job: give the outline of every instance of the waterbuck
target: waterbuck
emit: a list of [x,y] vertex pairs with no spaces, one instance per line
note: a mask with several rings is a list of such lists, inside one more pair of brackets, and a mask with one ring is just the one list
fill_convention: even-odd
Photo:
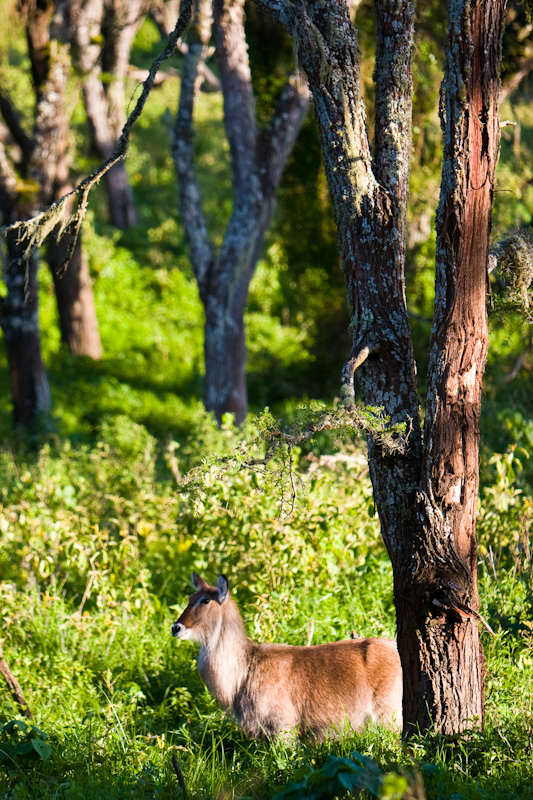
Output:
[[240,612],[229,594],[227,578],[220,576],[216,587],[210,585],[194,572],[193,583],[197,591],[190,597],[188,606],[172,627],[172,635],[179,639],[190,639],[200,644],[198,663],[199,671],[209,690],[224,709],[230,709],[244,732],[254,738],[274,737],[282,732],[295,731],[302,737],[308,736],[322,740],[327,730],[341,732],[347,723],[356,731],[360,731],[369,721],[385,725],[402,726],[402,672],[395,641],[373,637],[309,646],[256,643],[248,638]]

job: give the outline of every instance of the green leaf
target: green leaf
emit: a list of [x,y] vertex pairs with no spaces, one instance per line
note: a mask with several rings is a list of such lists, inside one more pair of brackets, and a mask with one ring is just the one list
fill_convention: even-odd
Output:
[[42,739],[38,738],[30,739],[30,743],[34,750],[43,761],[46,761],[50,757],[52,750],[51,746],[46,742]]

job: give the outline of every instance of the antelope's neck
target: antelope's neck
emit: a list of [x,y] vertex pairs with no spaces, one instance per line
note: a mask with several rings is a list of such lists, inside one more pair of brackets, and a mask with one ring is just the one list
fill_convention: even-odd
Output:
[[208,688],[220,705],[226,708],[230,708],[248,672],[252,644],[247,636],[240,616],[235,618],[222,621],[218,630],[211,635],[209,641],[201,644],[198,662],[199,671]]

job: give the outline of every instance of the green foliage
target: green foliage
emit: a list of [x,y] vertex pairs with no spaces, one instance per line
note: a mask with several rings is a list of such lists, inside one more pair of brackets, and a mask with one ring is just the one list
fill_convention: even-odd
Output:
[[37,758],[45,761],[50,757],[52,750],[51,746],[47,742],[48,735],[34,725],[19,719],[15,719],[0,725],[0,764],[16,765],[19,759]]
[[423,783],[419,785],[420,793],[411,790],[416,784],[406,776],[392,772],[384,773],[372,759],[355,751],[348,757],[328,756],[323,766],[318,769],[307,768],[301,769],[302,779],[291,782],[287,788],[274,796],[274,800],[301,800],[305,797],[309,800],[322,800],[349,795],[358,795],[362,792],[368,792],[370,796],[390,800],[399,800],[419,797],[424,798]]
[[[249,742],[212,700],[195,670],[196,647],[170,639],[170,624],[186,603],[188,577],[194,568],[210,579],[226,572],[252,638],[303,645],[358,635],[394,635],[392,570],[381,540],[364,453],[353,440],[354,420],[335,420],[336,433],[321,423],[332,413],[321,403],[302,405],[304,395],[330,398],[338,391],[340,370],[349,350],[348,313],[332,217],[314,122],[308,119],[283,181],[276,223],[251,287],[247,317],[250,396],[256,408],[277,402],[284,412],[283,428],[267,412],[251,427],[236,428],[228,418],[220,429],[201,407],[203,315],[179,222],[167,116],[175,111],[179,82],[172,76],[152,94],[134,132],[127,164],[141,222],[123,235],[107,226],[103,190],[97,186],[84,230],[104,348],[102,363],[70,359],[60,345],[51,278],[41,269],[41,324],[56,413],[56,433],[27,447],[6,434],[0,457],[0,627],[4,656],[23,687],[37,724],[20,721],[14,701],[3,693],[0,714],[0,795],[7,798],[162,798],[180,796],[169,755],[176,753],[191,798],[246,798],[338,796],[354,790],[380,797],[495,799],[531,797],[533,736],[533,671],[531,513],[533,507],[532,410],[528,360],[510,380],[517,359],[530,348],[531,330],[516,313],[491,317],[491,350],[485,384],[479,535],[481,612],[496,632],[493,638],[483,634],[487,660],[487,730],[449,739],[431,733],[402,746],[393,732],[370,729],[313,746],[291,742]],[[432,229],[440,179],[440,136],[437,112],[438,77],[445,31],[443,5],[432,0],[420,8],[415,65],[415,124],[407,286],[419,372],[423,374],[433,301],[434,236]],[[521,125],[504,127],[494,230],[496,241],[514,227],[531,225],[532,106],[525,92],[505,104],[502,115]],[[209,227],[219,245],[233,201],[221,95],[201,94],[195,146]],[[252,66],[260,119],[266,121],[280,88],[281,70],[292,58],[286,35],[272,30],[262,39],[263,21],[251,10]],[[32,114],[27,51],[12,0],[0,38],[1,82],[28,121]],[[367,2],[358,11],[365,92],[370,82],[374,25]],[[136,39],[133,62],[146,68],[160,45],[154,25],[147,20]],[[73,116],[73,136],[81,147],[88,135],[81,103]],[[273,438],[283,442],[278,463],[261,463]],[[388,425],[377,410],[368,410],[366,424],[382,432]],[[93,156],[83,151],[75,163],[81,173],[96,167]],[[0,392],[8,397],[5,351],[0,354]],[[0,431],[10,430],[10,409],[0,408]],[[509,69],[521,54],[509,49]]]
[[[360,736],[349,734],[314,747],[300,743],[247,741],[210,697],[195,669],[196,646],[171,640],[169,625],[186,603],[186,585],[193,568],[211,580],[224,571],[254,639],[298,644],[333,640],[351,635],[394,635],[391,567],[381,541],[363,452],[348,441],[334,449],[325,431],[316,443],[295,449],[294,470],[299,492],[292,515],[280,515],[279,493],[255,473],[244,469],[218,476],[204,470],[204,496],[186,498],[176,491],[189,467],[200,467],[210,453],[227,454],[251,435],[227,422],[220,428],[204,413],[187,440],[160,443],[141,425],[119,415],[103,421],[92,446],[53,439],[36,451],[4,449],[0,455],[0,539],[0,616],[4,655],[19,680],[44,737],[16,728],[7,737],[15,748],[26,735],[51,747],[49,759],[20,754],[0,771],[0,791],[12,798],[169,797],[178,792],[169,754],[176,753],[191,797],[269,798],[275,796],[342,796],[347,780],[379,797],[422,797],[422,781],[426,797],[500,798],[503,785],[512,796],[527,798],[532,779],[530,753],[533,722],[531,600],[533,592],[528,515],[533,504],[530,490],[515,486],[521,463],[527,464],[524,448],[486,459],[480,513],[481,611],[497,634],[486,638],[488,692],[487,728],[484,734],[468,733],[451,741],[430,733],[403,750],[394,733],[370,729]],[[2,708],[2,725],[14,719],[18,711],[10,699]],[[273,423],[267,413],[260,424],[267,433]]]

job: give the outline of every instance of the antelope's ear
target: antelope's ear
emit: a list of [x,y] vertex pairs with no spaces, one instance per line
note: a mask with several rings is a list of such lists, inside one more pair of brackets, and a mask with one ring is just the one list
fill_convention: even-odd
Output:
[[201,578],[197,572],[193,572],[192,577],[192,582],[194,587],[198,590],[200,590],[208,588],[208,584]]
[[218,597],[218,602],[221,604],[227,600],[228,596],[228,582],[226,576],[222,575],[217,579]]

